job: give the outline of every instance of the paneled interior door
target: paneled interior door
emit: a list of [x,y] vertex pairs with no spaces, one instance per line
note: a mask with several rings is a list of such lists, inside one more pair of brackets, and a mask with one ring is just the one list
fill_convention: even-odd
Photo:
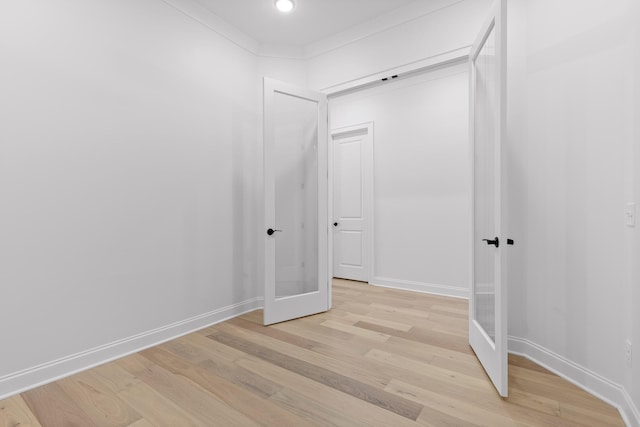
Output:
[[470,59],[470,85],[471,91],[470,138],[472,143],[473,173],[472,276],[469,321],[469,338],[471,346],[501,396],[508,395],[507,318],[506,248],[510,242],[505,236],[505,199],[504,184],[506,180],[504,164],[504,141],[506,129],[506,0],[499,0],[494,5],[472,49]]
[[328,250],[328,220],[327,117],[327,100],[325,95],[271,79],[264,78],[264,113],[265,243],[265,298],[264,321],[265,325],[284,321],[328,310],[329,305]]
[[371,232],[370,228],[372,217],[370,187],[372,183],[372,123],[332,130],[333,152],[333,272],[334,277],[367,282],[370,280],[371,247]]

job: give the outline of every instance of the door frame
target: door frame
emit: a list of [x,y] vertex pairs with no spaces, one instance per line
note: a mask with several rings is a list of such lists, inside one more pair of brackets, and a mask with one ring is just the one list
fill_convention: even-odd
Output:
[[[351,133],[367,132],[369,142],[366,147],[364,155],[365,161],[363,169],[367,182],[366,188],[363,190],[365,198],[364,207],[367,211],[366,222],[366,232],[369,234],[368,243],[364,249],[369,261],[368,270],[368,284],[372,284],[374,276],[374,257],[375,253],[374,244],[374,167],[374,122],[366,122],[362,123],[329,130],[329,151],[328,155],[329,171],[329,217],[333,219],[334,211],[334,191],[334,140],[336,137],[345,136]],[[333,280],[334,274],[333,262],[334,244],[334,235],[331,224],[334,220],[331,220],[329,226],[329,277]]]

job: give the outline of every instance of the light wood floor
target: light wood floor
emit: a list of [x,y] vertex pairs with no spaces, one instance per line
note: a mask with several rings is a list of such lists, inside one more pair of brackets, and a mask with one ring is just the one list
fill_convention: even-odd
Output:
[[505,401],[497,395],[467,343],[467,301],[373,287],[355,282],[336,280],[333,287],[334,307],[330,312],[268,327],[261,326],[261,312],[257,311],[30,391],[0,402],[0,426],[135,426],[303,426],[320,425],[365,426],[620,426],[624,425],[616,410],[567,382],[522,358],[510,357],[510,397]]

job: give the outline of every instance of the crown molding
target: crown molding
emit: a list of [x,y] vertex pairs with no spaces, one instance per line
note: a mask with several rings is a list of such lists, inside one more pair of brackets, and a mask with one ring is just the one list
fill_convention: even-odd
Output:
[[293,59],[302,60],[306,59],[304,48],[293,46],[264,44],[260,43],[233,25],[221,18],[205,6],[198,0],[160,0],[184,15],[195,21],[244,50],[258,57],[285,59]]
[[469,0],[435,0],[428,2],[417,0],[407,5],[347,30],[303,47],[264,44],[260,43],[220,17],[207,8],[198,0],[160,0],[186,16],[192,19],[246,51],[258,57],[300,60],[308,60],[313,58],[402,25],[430,14]]
[[196,0],[160,0],[178,11],[184,15],[192,19],[246,51],[256,56],[260,55],[261,44],[212,12]]
[[381,33],[449,7],[469,0],[436,0],[428,2],[417,0],[403,7],[397,9],[349,29],[306,46],[304,59],[311,59],[375,35]]
[[257,55],[261,57],[272,58],[284,59],[305,60],[305,52],[303,47],[282,45],[261,44],[258,49]]

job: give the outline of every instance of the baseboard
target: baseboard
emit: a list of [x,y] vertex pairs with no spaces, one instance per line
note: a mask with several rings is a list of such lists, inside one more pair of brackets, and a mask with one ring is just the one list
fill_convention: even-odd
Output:
[[0,382],[0,400],[73,374],[108,362],[162,343],[240,315],[263,306],[263,298],[254,298],[249,300],[225,307],[181,321],[94,348],[1,377]]
[[468,299],[468,289],[465,288],[419,282],[381,277],[374,277],[373,281],[370,283],[376,286],[391,288],[395,289],[406,290],[439,295],[458,298]]
[[640,427],[640,415],[625,388],[580,365],[541,346],[526,339],[510,336],[508,340],[508,348],[510,353],[522,356],[549,370],[589,393],[612,405],[618,409],[627,427]]
[[638,407],[632,400],[630,395],[624,387],[623,389],[624,404],[619,407],[619,409],[627,426],[630,427],[640,427],[640,411]]

